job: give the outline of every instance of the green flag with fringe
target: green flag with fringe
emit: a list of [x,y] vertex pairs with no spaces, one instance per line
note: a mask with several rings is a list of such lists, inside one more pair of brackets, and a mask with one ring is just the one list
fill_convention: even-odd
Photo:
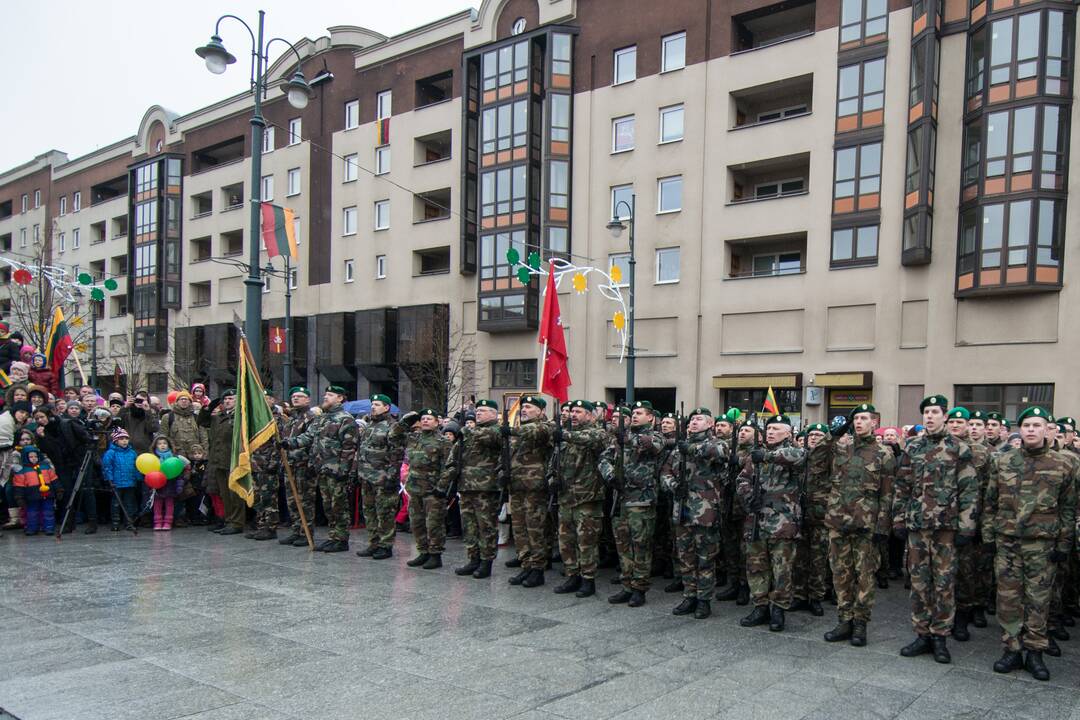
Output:
[[235,415],[228,486],[251,507],[254,502],[254,492],[251,463],[252,454],[266,443],[274,440],[277,432],[277,426],[271,409],[267,403],[263,386],[254,364],[246,338],[241,336],[237,374]]

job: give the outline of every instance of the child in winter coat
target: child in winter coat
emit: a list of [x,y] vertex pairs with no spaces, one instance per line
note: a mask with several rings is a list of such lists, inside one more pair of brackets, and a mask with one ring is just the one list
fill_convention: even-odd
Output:
[[[164,487],[154,491],[154,529],[168,531],[172,529],[175,499],[183,492],[184,480],[187,469],[175,478],[167,481]],[[154,452],[161,462],[176,456],[170,439],[163,435],[158,435],[154,441]]]
[[195,444],[190,447],[191,458],[187,473],[187,480],[178,501],[184,503],[187,517],[191,525],[207,525],[206,514],[201,510],[204,499],[207,463],[206,453],[202,445]]
[[35,535],[41,530],[50,535],[55,531],[55,487],[58,483],[57,476],[46,456],[34,445],[23,446],[20,456],[20,464],[13,476],[17,495],[21,496],[25,504],[27,514],[25,534],[29,536]]
[[105,482],[117,490],[111,501],[111,527],[114,532],[119,531],[122,516],[121,505],[126,512],[126,525],[128,530],[134,529],[128,520],[132,520],[136,517],[139,490],[138,486],[139,474],[136,465],[137,452],[130,445],[130,437],[125,429],[117,429],[112,433],[110,445],[102,458],[102,470]]
[[59,384],[56,374],[47,365],[47,360],[45,355],[41,353],[34,353],[30,362],[29,379],[30,383],[42,387],[46,392],[56,396],[60,396]]

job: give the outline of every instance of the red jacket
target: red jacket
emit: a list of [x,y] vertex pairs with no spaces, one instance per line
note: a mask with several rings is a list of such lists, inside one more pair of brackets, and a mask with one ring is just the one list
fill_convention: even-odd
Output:
[[32,384],[40,386],[55,397],[60,395],[59,384],[57,378],[49,368],[39,369],[30,368],[28,375],[28,379]]

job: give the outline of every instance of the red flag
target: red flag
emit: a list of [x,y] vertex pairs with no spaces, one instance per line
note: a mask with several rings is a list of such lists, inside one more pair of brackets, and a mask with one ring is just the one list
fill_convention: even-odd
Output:
[[276,326],[270,326],[269,336],[270,352],[282,354],[286,351],[286,341],[284,329]]
[[568,389],[572,384],[568,371],[568,361],[560,310],[555,283],[555,271],[553,263],[549,269],[540,324],[538,342],[546,347],[540,391],[554,397],[561,403],[568,401]]

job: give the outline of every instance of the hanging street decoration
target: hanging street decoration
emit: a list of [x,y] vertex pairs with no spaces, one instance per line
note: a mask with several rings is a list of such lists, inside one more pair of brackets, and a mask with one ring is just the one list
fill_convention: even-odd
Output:
[[114,292],[118,289],[118,282],[113,278],[106,279],[102,282],[95,283],[92,274],[83,271],[76,276],[71,270],[58,265],[31,264],[0,256],[0,262],[13,269],[12,280],[19,285],[28,285],[34,281],[35,275],[43,277],[62,300],[73,304],[78,302],[84,288],[90,288],[90,298],[95,301],[104,301],[105,291]]

